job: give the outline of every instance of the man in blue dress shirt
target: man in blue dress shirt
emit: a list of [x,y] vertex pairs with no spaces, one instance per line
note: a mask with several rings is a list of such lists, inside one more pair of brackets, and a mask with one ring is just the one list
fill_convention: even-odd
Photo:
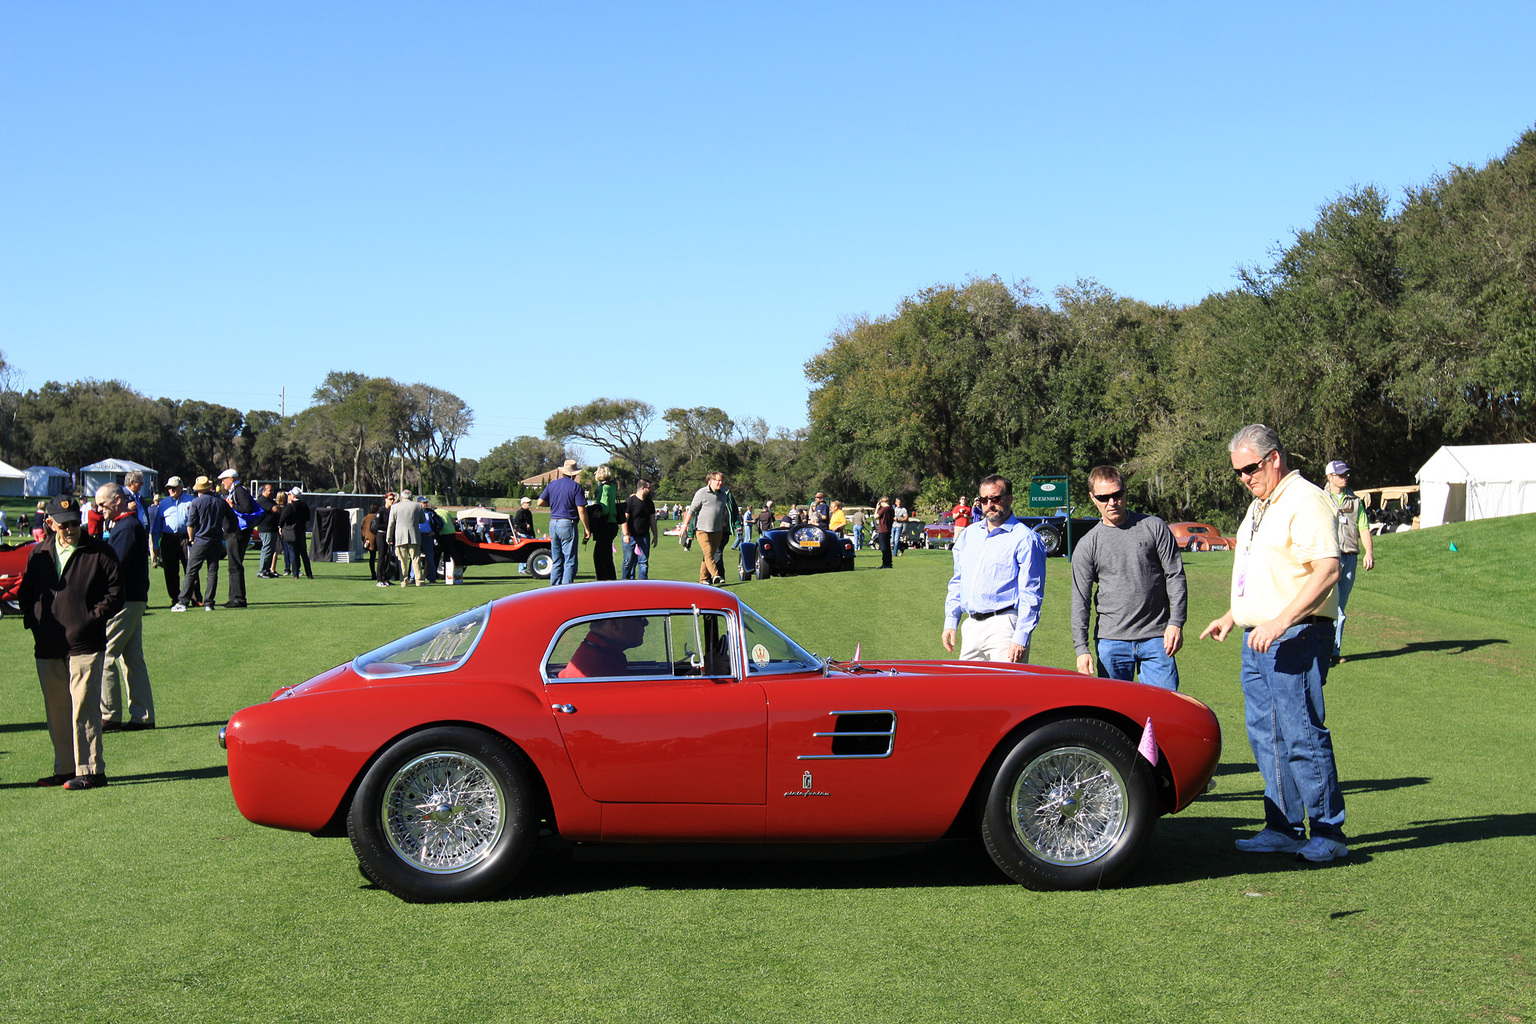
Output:
[[1006,477],[994,474],[981,481],[979,503],[984,516],[958,534],[954,548],[954,572],[947,589],[942,641],[946,651],[954,652],[962,611],[968,617],[961,635],[960,659],[1028,663],[1031,634],[1038,623],[1044,587],[1046,549],[1040,538],[1012,514],[1012,485]]

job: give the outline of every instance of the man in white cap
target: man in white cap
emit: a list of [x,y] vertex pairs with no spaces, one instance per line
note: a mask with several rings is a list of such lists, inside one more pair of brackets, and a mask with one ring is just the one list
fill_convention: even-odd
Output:
[[[150,519],[150,536],[152,546],[156,553],[156,564],[163,568],[167,592],[170,600],[174,605],[180,592],[187,560],[186,539],[186,511],[194,496],[183,489],[183,480],[178,476],[172,476],[166,481],[167,495],[156,506]],[[201,587],[195,585],[188,598],[195,605],[202,605]]]
[[1346,618],[1345,607],[1353,587],[1357,570],[1361,564],[1360,553],[1364,553],[1363,568],[1368,571],[1374,568],[1373,539],[1363,501],[1348,486],[1350,467],[1343,460],[1332,460],[1325,465],[1327,482],[1325,492],[1337,516],[1340,554],[1340,575],[1338,581],[1338,611],[1335,623],[1333,650],[1331,664],[1336,665],[1342,661],[1342,634]]
[[231,468],[223,471],[218,478],[225,493],[224,498],[236,514],[236,529],[225,535],[224,542],[228,562],[229,598],[224,608],[243,608],[247,607],[243,559],[249,544],[251,529],[263,514],[250,492],[242,484],[237,470]]

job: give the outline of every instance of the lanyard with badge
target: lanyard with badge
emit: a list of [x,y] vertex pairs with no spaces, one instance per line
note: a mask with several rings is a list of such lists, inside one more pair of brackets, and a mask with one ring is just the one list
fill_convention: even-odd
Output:
[[1273,500],[1273,496],[1268,500],[1256,501],[1251,516],[1251,526],[1246,543],[1238,554],[1239,562],[1236,587],[1236,594],[1240,597],[1245,596],[1247,571],[1252,547],[1266,511]]

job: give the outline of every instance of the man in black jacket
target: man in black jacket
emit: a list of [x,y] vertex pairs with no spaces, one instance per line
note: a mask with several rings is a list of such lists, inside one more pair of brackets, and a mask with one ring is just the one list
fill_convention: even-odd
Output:
[[[132,497],[125,487],[112,483],[98,488],[95,501],[105,518],[104,538],[117,556],[124,605],[108,622],[106,637],[106,656],[102,679],[101,708],[103,731],[136,731],[155,728],[155,714],[149,674],[143,653],[142,628],[150,585],[147,534],[137,515],[128,509]],[[125,689],[127,698],[127,722],[122,721]]]
[[240,480],[238,472],[231,468],[221,472],[219,479],[227,502],[238,516],[235,529],[224,536],[229,582],[229,599],[223,607],[230,608],[243,608],[247,606],[243,559],[249,544],[251,532],[262,510]]
[[207,565],[207,585],[204,589],[204,611],[214,611],[217,603],[219,564],[226,554],[225,536],[238,530],[233,509],[213,494],[214,486],[207,476],[199,476],[194,483],[195,499],[186,507],[186,525],[188,548],[188,561],[179,596],[171,609],[172,613],[186,611],[203,565]]
[[106,544],[83,533],[78,501],[69,495],[52,498],[45,513],[49,535],[31,551],[18,596],[26,628],[33,632],[35,657],[54,754],[54,774],[38,779],[38,786],[62,786],[70,791],[96,788],[107,785],[103,759],[100,700],[108,621],[123,607],[117,555]]

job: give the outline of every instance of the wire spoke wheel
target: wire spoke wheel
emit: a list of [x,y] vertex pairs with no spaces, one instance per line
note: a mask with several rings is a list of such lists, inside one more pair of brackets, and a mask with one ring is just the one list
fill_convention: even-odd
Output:
[[461,752],[437,751],[420,756],[406,764],[394,775],[386,788],[381,808],[384,830],[393,851],[419,869],[434,873],[459,872],[483,860],[493,849],[503,830],[505,797],[497,780],[480,760]]
[[1050,722],[1021,737],[996,769],[981,817],[982,840],[989,854],[1004,873],[1027,887],[1047,890],[1096,888],[1112,884],[1135,864],[1150,838],[1157,811],[1156,785],[1149,763],[1141,757],[1125,732],[1102,720],[1081,718]]
[[1082,747],[1069,747],[1052,750],[1035,759],[1020,774],[1010,795],[1009,808],[1014,830],[1023,845],[1049,864],[1078,865],[1092,862],[1114,848],[1128,821],[1128,798],[1125,782],[1113,764],[1100,754]]

